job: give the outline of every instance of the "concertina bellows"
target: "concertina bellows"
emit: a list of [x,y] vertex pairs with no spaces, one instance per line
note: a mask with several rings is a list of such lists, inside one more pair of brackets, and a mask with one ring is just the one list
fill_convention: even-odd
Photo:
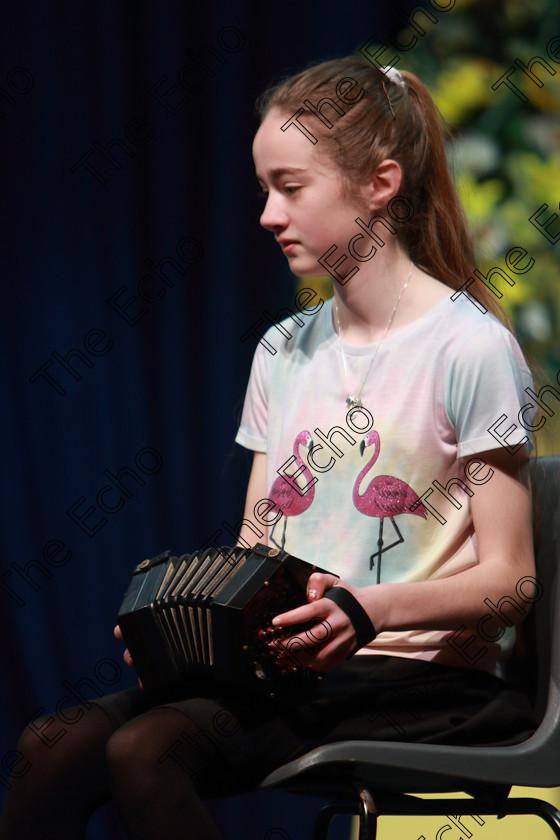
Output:
[[167,551],[143,561],[136,567],[118,614],[118,622],[144,689],[154,691],[192,687],[200,675],[260,692],[272,697],[288,699],[306,693],[321,675],[298,664],[298,643],[289,651],[288,664],[278,665],[275,660],[274,639],[281,635],[298,636],[306,653],[328,637],[328,624],[314,621],[292,626],[283,631],[272,630],[271,621],[274,616],[306,603],[306,584],[311,573],[325,571],[279,549],[258,544],[252,548],[210,548],[178,557]]

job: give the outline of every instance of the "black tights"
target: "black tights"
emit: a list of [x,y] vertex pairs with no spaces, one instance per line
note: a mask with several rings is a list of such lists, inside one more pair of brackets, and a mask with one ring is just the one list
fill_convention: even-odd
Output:
[[17,747],[29,768],[22,777],[10,781],[0,824],[0,837],[4,840],[43,837],[47,840],[75,840],[84,836],[90,814],[111,796],[106,769],[105,746],[115,728],[100,709],[91,707],[78,723],[67,729],[58,741],[48,744],[46,736],[52,724],[48,717],[37,719],[36,724],[45,736],[45,743],[31,728],[26,728]]
[[[240,729],[233,717],[209,700],[182,702],[181,707],[161,706],[136,717],[117,728],[99,707],[91,705],[76,724],[66,727],[63,737],[48,746],[37,733],[45,738],[59,727],[46,717],[34,721],[34,729],[26,728],[17,748],[31,765],[25,775],[10,782],[0,823],[0,840],[28,840],[34,836],[45,840],[77,840],[84,837],[89,817],[94,810],[110,798],[114,800],[129,837],[135,840],[180,840],[218,840],[221,836],[202,803],[201,798],[229,795],[254,788],[257,780],[249,773],[243,774],[233,767],[228,754],[240,748],[235,742]],[[77,708],[64,710],[69,718],[79,714]],[[189,702],[197,714],[194,720],[188,716]],[[207,723],[200,721],[205,706]]]

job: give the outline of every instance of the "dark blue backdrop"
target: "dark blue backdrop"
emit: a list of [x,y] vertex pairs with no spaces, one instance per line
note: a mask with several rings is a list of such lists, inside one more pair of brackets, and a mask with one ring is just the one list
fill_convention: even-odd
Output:
[[[162,549],[190,550],[205,542],[224,520],[234,524],[241,516],[250,456],[233,444],[255,340],[239,340],[265,308],[273,312],[293,301],[293,282],[279,249],[258,223],[259,209],[251,155],[254,98],[273,78],[313,60],[343,55],[400,20],[407,3],[363,2],[205,2],[34,2],[22,0],[6,5],[0,15],[0,126],[3,164],[2,285],[2,550],[0,560],[2,690],[1,694],[0,785],[3,793],[18,734],[29,717],[69,697],[119,689],[134,684],[134,674],[122,664],[122,646],[111,636],[117,610],[134,564]],[[215,815],[229,838],[264,837],[274,840],[304,837],[316,804],[275,794],[256,794],[213,805]],[[110,807],[93,820],[87,838],[123,838]],[[63,725],[56,719],[48,735],[63,738]]]

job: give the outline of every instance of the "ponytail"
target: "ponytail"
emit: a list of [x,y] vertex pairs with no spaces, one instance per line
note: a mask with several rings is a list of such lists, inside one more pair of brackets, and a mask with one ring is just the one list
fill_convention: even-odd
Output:
[[[414,74],[403,71],[402,75],[407,87],[411,123],[417,126],[422,125],[425,150],[421,149],[423,168],[423,178],[416,178],[409,188],[414,197],[415,215],[403,230],[403,240],[411,259],[428,273],[455,289],[461,288],[472,274],[475,265],[474,248],[466,216],[453,183],[447,162],[445,140],[451,142],[452,138],[426,87]],[[489,310],[511,329],[511,324],[508,315],[485,284],[473,277],[477,289],[471,293]],[[407,183],[401,187],[406,195]]]

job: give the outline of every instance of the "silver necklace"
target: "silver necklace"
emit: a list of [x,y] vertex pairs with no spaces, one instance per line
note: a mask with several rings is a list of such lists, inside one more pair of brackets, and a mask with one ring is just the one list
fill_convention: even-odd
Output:
[[[373,354],[369,365],[359,390],[357,396],[348,395],[346,399],[346,404],[349,410],[362,407],[361,395],[365,384],[380,346],[393,321],[397,309],[406,288],[412,275],[414,265],[411,261],[410,271],[401,291],[382,335]],[[348,383],[348,375],[346,359],[342,341],[342,332],[340,324],[337,301],[335,299],[335,314],[341,353],[343,362],[344,372],[347,389],[349,392]]]

